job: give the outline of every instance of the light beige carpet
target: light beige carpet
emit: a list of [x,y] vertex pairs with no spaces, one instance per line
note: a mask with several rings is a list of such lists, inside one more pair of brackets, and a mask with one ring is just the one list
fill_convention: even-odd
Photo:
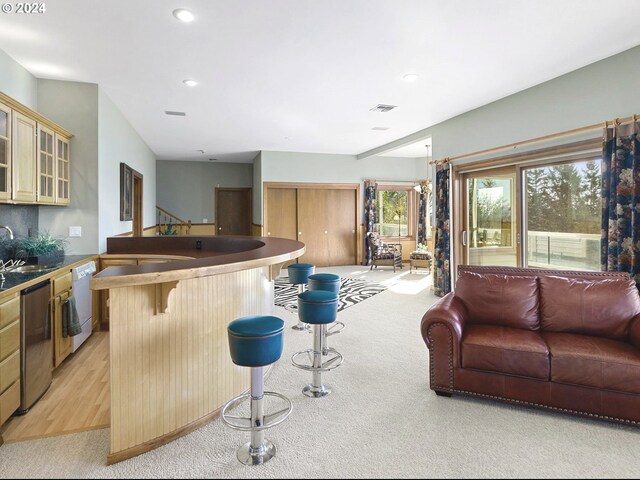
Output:
[[324,376],[335,392],[324,399],[309,399],[300,393],[311,374],[291,367],[289,359],[293,352],[311,347],[311,335],[289,329],[297,320],[279,306],[275,311],[286,320],[285,352],[267,380],[266,388],[285,394],[293,401],[294,411],[284,423],[266,433],[279,449],[276,458],[261,467],[246,467],[236,461],[235,450],[249,438],[247,433],[230,430],[218,420],[153,452],[107,467],[108,429],[0,446],[0,478],[48,477],[53,478],[479,478],[638,478],[640,472],[637,449],[640,439],[640,429],[465,397],[440,398],[428,389],[428,354],[419,332],[420,317],[436,298],[430,292],[428,275],[388,269],[372,271],[357,266],[318,270],[385,284],[389,289],[339,313],[348,325],[342,333],[330,338],[330,344],[346,356],[344,364]]

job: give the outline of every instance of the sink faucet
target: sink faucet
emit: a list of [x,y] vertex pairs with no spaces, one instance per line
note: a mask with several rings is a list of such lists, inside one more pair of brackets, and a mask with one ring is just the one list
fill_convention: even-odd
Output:
[[9,234],[9,239],[12,240],[14,239],[14,235],[12,229],[8,226],[0,225],[0,228],[3,228],[7,230]]

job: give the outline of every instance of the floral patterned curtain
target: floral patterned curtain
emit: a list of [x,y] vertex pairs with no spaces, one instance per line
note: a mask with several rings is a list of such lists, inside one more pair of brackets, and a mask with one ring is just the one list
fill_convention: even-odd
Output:
[[640,286],[640,143],[638,136],[640,129],[640,122],[635,121],[629,124],[619,125],[605,129],[603,148],[602,177],[602,215],[601,270],[606,271],[619,271],[628,272]]
[[368,241],[367,240],[367,233],[374,231],[374,226],[377,222],[377,207],[376,203],[377,195],[377,183],[372,180],[366,180],[364,183],[365,192],[364,193],[364,212],[365,234],[365,246],[364,250],[365,254],[365,265],[371,265],[372,251]]
[[450,174],[448,165],[437,167],[436,178],[436,228],[434,244],[434,293],[439,296],[443,296],[451,291],[451,283],[449,259],[450,257],[450,248],[449,229],[450,223],[449,200],[449,182]]
[[427,221],[428,203],[430,200],[430,185],[428,181],[422,181],[420,184],[420,190],[418,202],[418,215],[417,238],[417,243],[427,244],[428,231],[427,233]]

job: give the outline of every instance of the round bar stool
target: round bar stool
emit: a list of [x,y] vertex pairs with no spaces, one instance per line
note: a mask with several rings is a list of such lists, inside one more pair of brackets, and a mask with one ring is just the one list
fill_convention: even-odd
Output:
[[[325,345],[326,341],[327,324],[335,322],[337,316],[338,302],[338,295],[332,292],[320,290],[310,291],[298,294],[298,312],[300,320],[305,323],[312,325],[314,338],[313,343],[313,348],[295,353],[291,359],[294,366],[301,369],[312,372],[312,382],[304,387],[302,391],[304,395],[314,398],[323,397],[331,393],[330,387],[322,383],[321,372],[330,371],[343,363],[343,356],[333,349],[327,349]],[[328,358],[323,362],[323,354],[326,350]],[[301,362],[297,359],[302,356]]]
[[[264,391],[264,367],[276,362],[281,356],[283,349],[283,340],[284,320],[274,316],[250,316],[240,318],[230,322],[227,329],[230,352],[233,363],[240,366],[251,367],[251,392],[233,398],[222,407],[221,417],[223,422],[231,428],[244,431],[251,431],[251,441],[243,445],[237,452],[238,461],[246,465],[256,465],[265,463],[275,455],[276,447],[264,437],[264,430],[279,424],[286,419],[292,410],[292,402],[282,394]],[[263,401],[264,396],[276,397],[284,402],[284,408],[265,415]],[[250,399],[250,417],[233,416],[228,411],[237,407]]]
[[[304,292],[305,286],[308,282],[308,278],[315,273],[315,265],[307,263],[298,263],[296,264],[292,264],[287,267],[288,271],[289,283],[296,285],[298,285],[298,294]],[[307,330],[309,325],[302,323],[298,318],[298,323],[291,327],[295,330]],[[285,309],[290,312],[297,315],[297,305],[288,305]]]
[[[339,296],[341,283],[341,279],[339,275],[328,273],[315,273],[317,274],[310,275],[308,281],[308,287],[309,291],[319,291],[319,290],[332,292]],[[339,333],[344,329],[345,325],[343,322],[336,321],[327,327],[325,338]],[[325,344],[323,347],[322,351],[325,356],[331,351],[336,351]]]

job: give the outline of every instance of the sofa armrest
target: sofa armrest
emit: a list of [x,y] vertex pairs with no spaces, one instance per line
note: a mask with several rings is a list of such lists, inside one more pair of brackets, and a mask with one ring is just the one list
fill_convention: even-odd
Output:
[[468,312],[462,302],[451,292],[434,304],[424,315],[421,322],[421,331],[423,339],[429,349],[430,369],[430,388],[437,391],[451,391],[454,387],[454,369],[460,366],[460,344]]
[[633,345],[640,350],[640,314],[637,314],[631,321],[629,325],[629,339],[632,345]]

